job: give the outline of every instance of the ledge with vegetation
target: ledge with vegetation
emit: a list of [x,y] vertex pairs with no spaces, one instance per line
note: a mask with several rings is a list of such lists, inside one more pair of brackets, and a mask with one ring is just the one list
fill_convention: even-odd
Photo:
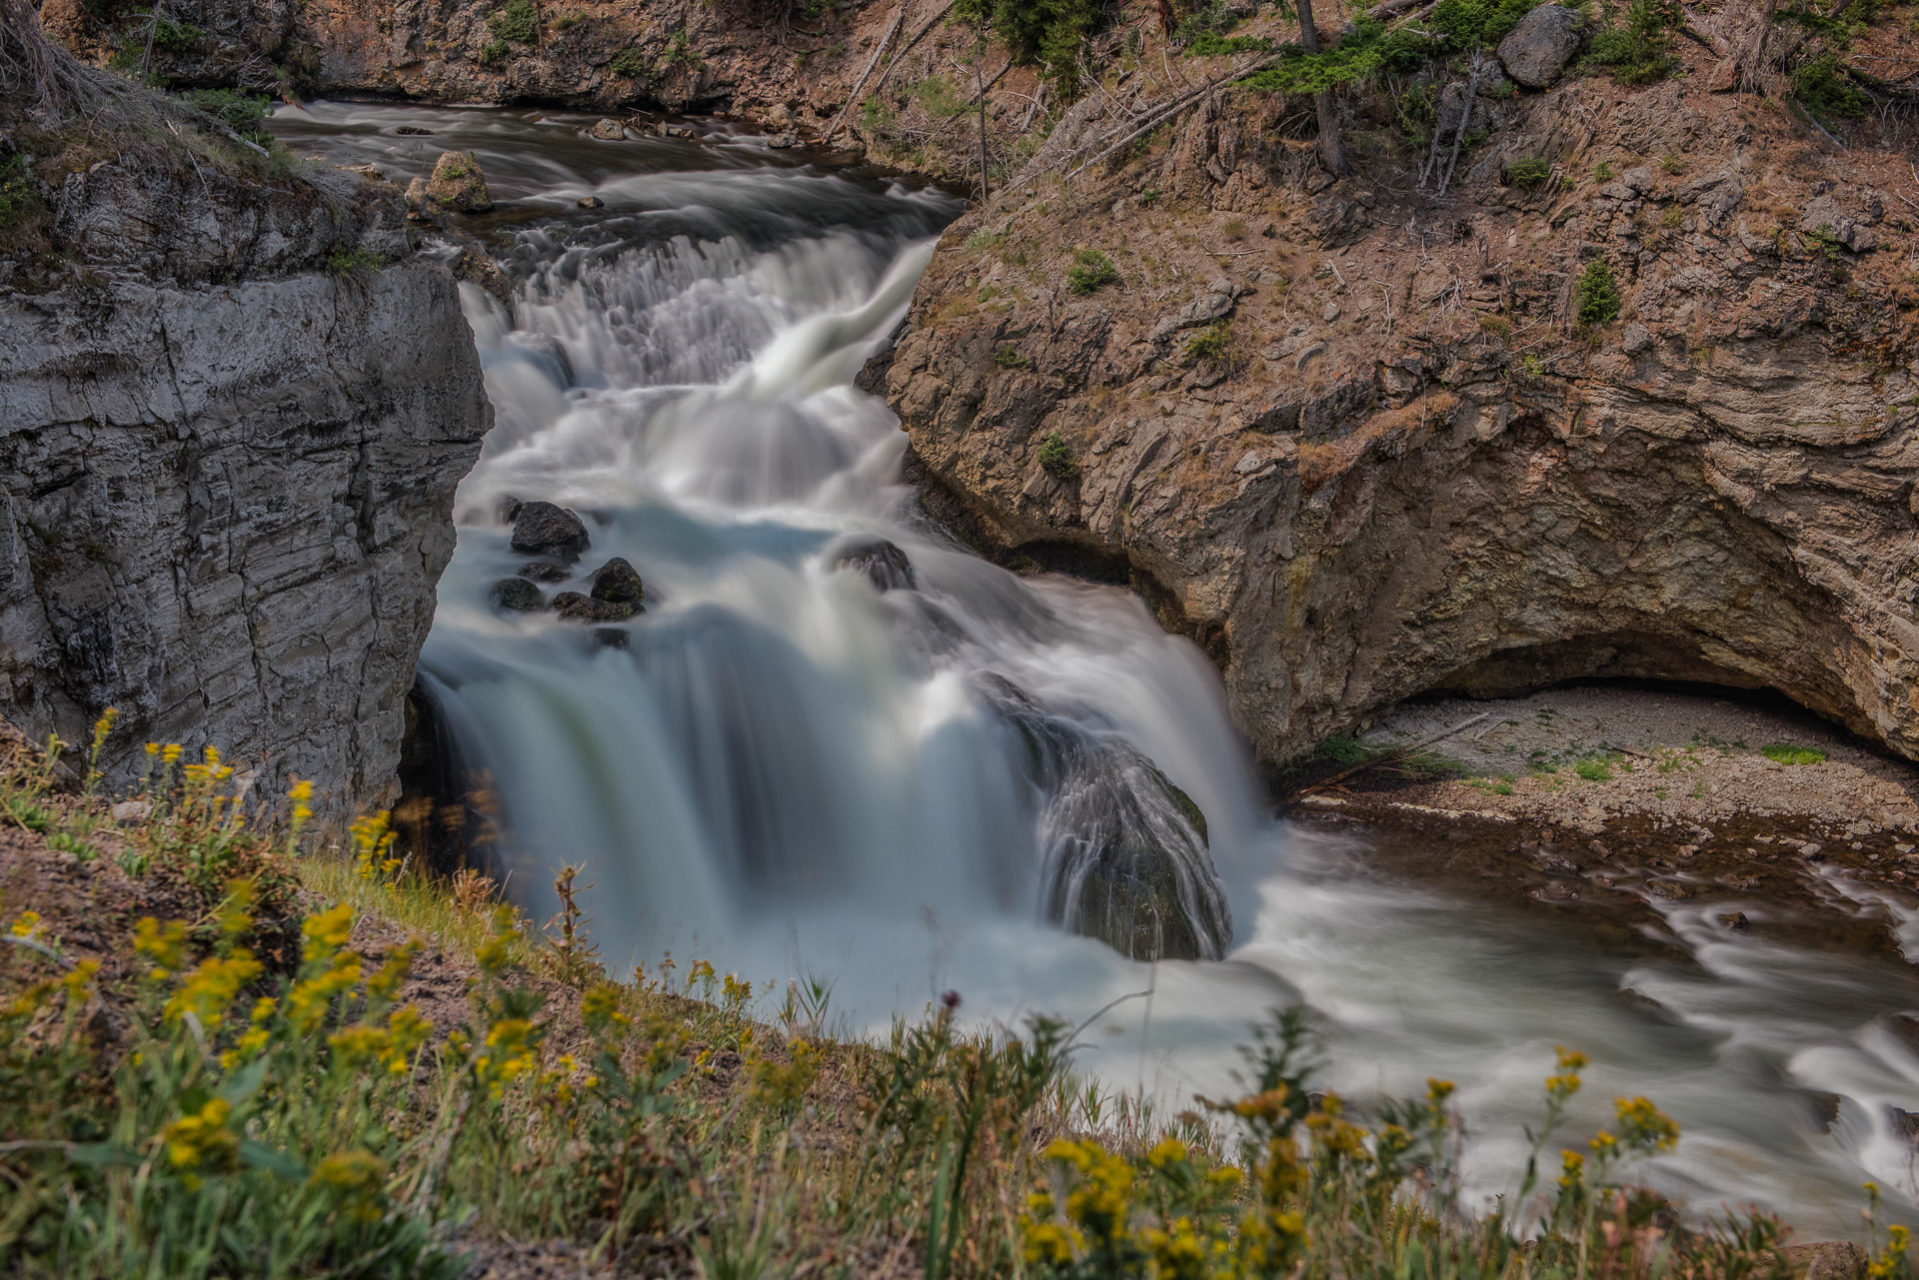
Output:
[[[60,752],[11,743],[0,785],[0,1082],[0,1270],[25,1276],[418,1276],[586,1274],[1119,1277],[1789,1276],[1808,1262],[1771,1218],[1697,1228],[1655,1194],[1624,1185],[1632,1161],[1678,1143],[1678,1128],[1645,1099],[1619,1099],[1611,1128],[1559,1150],[1561,1122],[1586,1059],[1566,1049],[1545,1084],[1534,1155],[1519,1189],[1488,1216],[1463,1205],[1452,1166],[1462,1140],[1448,1082],[1433,1080],[1425,1097],[1359,1106],[1315,1089],[1312,1028],[1297,1010],[1258,1030],[1246,1052],[1245,1097],[1208,1102],[1167,1122],[1072,1075],[1069,1028],[1037,1017],[1018,1033],[963,1029],[956,997],[872,1041],[830,1036],[825,984],[789,983],[783,998],[701,961],[613,982],[595,954],[570,870],[559,874],[562,914],[536,927],[472,870],[442,882],[401,856],[384,815],[360,820],[338,844],[312,837],[307,784],[296,784],[278,825],[261,821],[219,755],[149,744],[150,775],[135,795],[110,804],[92,767],[113,722],[109,712],[77,769]],[[1851,1246],[1817,1246],[1881,1280],[1909,1277],[1903,1228],[1874,1229],[1870,1259]]]

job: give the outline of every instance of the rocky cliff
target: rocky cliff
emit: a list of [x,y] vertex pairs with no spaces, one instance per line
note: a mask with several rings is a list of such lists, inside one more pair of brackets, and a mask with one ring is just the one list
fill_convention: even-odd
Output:
[[1471,134],[1449,195],[1419,190],[1427,148],[1407,136],[1405,82],[1350,94],[1345,123],[1356,172],[1341,181],[1324,172],[1296,98],[1223,87],[1127,146],[1125,122],[1231,64],[1198,58],[1169,80],[1147,56],[1067,116],[1020,184],[949,229],[885,376],[923,471],[987,547],[1043,562],[1116,566],[1217,657],[1240,725],[1269,760],[1285,761],[1397,700],[1429,691],[1512,692],[1575,676],[1640,676],[1771,687],[1903,755],[1919,758],[1919,360],[1912,179],[1898,138],[1860,129],[1849,152],[1779,101],[1707,90],[1735,83],[1700,48],[1681,46],[1693,73],[1637,90],[1576,73],[1540,94],[1493,74],[1424,89],[1457,119],[1475,87]]
[[139,772],[144,740],[214,745],[276,790],[290,776],[313,779],[335,816],[390,798],[414,663],[433,615],[435,583],[452,551],[451,499],[490,421],[472,341],[448,272],[412,255],[398,196],[348,174],[246,175],[150,149],[69,173],[50,190],[43,254],[12,254],[0,274],[0,684],[6,717],[31,735],[85,742],[91,721],[110,705],[122,713],[103,765],[116,782]]

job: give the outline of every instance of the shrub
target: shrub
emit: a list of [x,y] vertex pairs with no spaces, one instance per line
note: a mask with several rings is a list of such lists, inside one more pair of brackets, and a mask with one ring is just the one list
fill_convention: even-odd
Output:
[[240,136],[259,145],[264,145],[272,138],[265,125],[271,111],[271,100],[264,95],[233,89],[201,89],[185,94],[188,103],[196,109],[214,118]]
[[506,58],[511,53],[511,45],[506,41],[497,39],[488,42],[482,48],[479,56],[482,64],[490,64]]
[[1037,460],[1042,468],[1057,480],[1068,481],[1079,475],[1080,469],[1070,448],[1056,431],[1048,431],[1042,438],[1037,454]]
[[1430,15],[1429,24],[1432,30],[1443,38],[1449,48],[1456,51],[1468,51],[1494,45],[1504,38],[1534,6],[1534,0],[1440,0]]
[[1550,175],[1553,166],[1548,160],[1536,157],[1524,157],[1511,161],[1506,167],[1506,177],[1510,184],[1525,190],[1532,190],[1540,186]]
[[1016,345],[1012,343],[1002,343],[995,352],[995,364],[1001,369],[1016,369],[1028,367],[1029,361],[1021,355]]
[[1097,250],[1087,249],[1079,252],[1076,259],[1076,265],[1069,269],[1066,277],[1070,288],[1076,295],[1089,295],[1118,281],[1119,275],[1115,266],[1105,254]]
[[1762,747],[1761,752],[1765,757],[1780,764],[1797,766],[1824,763],[1828,758],[1828,753],[1822,749],[1783,743],[1772,743]]
[[329,252],[326,261],[327,270],[338,277],[357,273],[377,270],[386,264],[386,257],[362,246],[354,246],[350,248],[338,247]]
[[631,79],[648,79],[651,73],[651,63],[643,51],[637,47],[629,47],[614,56],[608,64],[608,70],[614,75]]
[[15,153],[0,160],[0,239],[7,238],[36,218],[43,208],[39,188],[24,153]]
[[1842,72],[1842,64],[1837,54],[1829,52],[1809,61],[1794,72],[1792,79],[1794,97],[1814,116],[1825,122],[1862,118],[1871,106],[1869,97]]
[[1232,350],[1231,321],[1224,319],[1213,322],[1190,337],[1185,344],[1184,353],[1187,361],[1222,361],[1228,358]]
[[1680,66],[1682,61],[1671,51],[1671,31],[1684,23],[1684,10],[1677,0],[1631,0],[1623,27],[1606,26],[1594,34],[1590,48],[1591,61],[1610,70],[1619,83],[1632,85],[1648,83],[1662,78]]
[[1098,26],[1104,7],[1103,0],[957,0],[952,12],[956,20],[991,30],[1005,44],[1015,62],[1042,67],[1043,74],[1067,97],[1076,96],[1079,87],[1077,70],[1082,48]]
[[1591,328],[1609,324],[1619,316],[1622,303],[1608,261],[1603,257],[1596,257],[1588,264],[1576,285],[1577,320],[1581,327]]
[[532,0],[506,0],[505,4],[488,17],[487,24],[496,41],[507,41],[529,44],[536,43],[539,32],[539,16]]

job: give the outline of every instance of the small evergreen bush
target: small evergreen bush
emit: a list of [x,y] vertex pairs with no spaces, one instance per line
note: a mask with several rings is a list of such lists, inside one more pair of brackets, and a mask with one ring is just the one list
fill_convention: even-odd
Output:
[[539,26],[538,14],[532,0],[508,0],[505,4],[488,18],[488,28],[496,40],[531,44],[537,41]]
[[1105,254],[1097,250],[1087,249],[1077,255],[1076,265],[1067,271],[1067,283],[1074,293],[1082,296],[1091,294],[1118,281],[1119,277],[1116,267]]
[[1592,328],[1609,324],[1618,317],[1621,309],[1621,299],[1607,260],[1601,256],[1593,259],[1587,266],[1576,286],[1577,318],[1581,327]]

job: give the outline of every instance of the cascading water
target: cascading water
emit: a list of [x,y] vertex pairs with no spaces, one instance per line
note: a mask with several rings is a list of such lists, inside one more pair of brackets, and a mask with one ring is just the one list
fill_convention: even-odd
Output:
[[[580,118],[324,105],[275,123],[297,145],[412,176],[446,146],[475,149],[497,194],[516,201],[501,255],[520,291],[513,315],[473,287],[464,291],[499,422],[459,500],[460,538],[421,671],[464,761],[491,779],[514,896],[543,914],[554,868],[583,863],[594,937],[615,964],[693,953],[751,977],[822,975],[855,1030],[918,1011],[951,986],[979,1019],[1009,1022],[1034,1009],[1077,1019],[1135,992],[1088,1027],[1081,1068],[1174,1103],[1230,1088],[1234,1046],[1271,1007],[1306,1001],[1328,1026],[1332,1083],[1349,1093],[1418,1092],[1427,1073],[1455,1078],[1472,1132],[1467,1177],[1485,1192],[1509,1186],[1554,1044],[1580,1045],[1596,1059],[1576,1126],[1601,1123],[1614,1093],[1653,1096],[1687,1126],[1687,1141],[1648,1175],[1696,1203],[1770,1205],[1811,1228],[1850,1231],[1862,1176],[1914,1192],[1900,1107],[1919,1108],[1919,1056],[1893,1015],[1919,1008],[1919,970],[1890,961],[1793,949],[1713,929],[1708,908],[1669,906],[1663,941],[1692,960],[1615,958],[1529,918],[1387,882],[1363,869],[1356,842],[1290,832],[1270,819],[1205,660],[1120,591],[1002,572],[916,522],[898,473],[905,443],[886,407],[851,382],[898,321],[953,202],[939,194],[819,171],[716,129],[703,143],[585,141]],[[552,501],[582,514],[592,541],[562,591],[619,555],[646,579],[646,613],[609,627],[497,610],[492,588],[526,566],[500,514],[508,499]],[[1119,953],[1198,956],[1147,966]]]

